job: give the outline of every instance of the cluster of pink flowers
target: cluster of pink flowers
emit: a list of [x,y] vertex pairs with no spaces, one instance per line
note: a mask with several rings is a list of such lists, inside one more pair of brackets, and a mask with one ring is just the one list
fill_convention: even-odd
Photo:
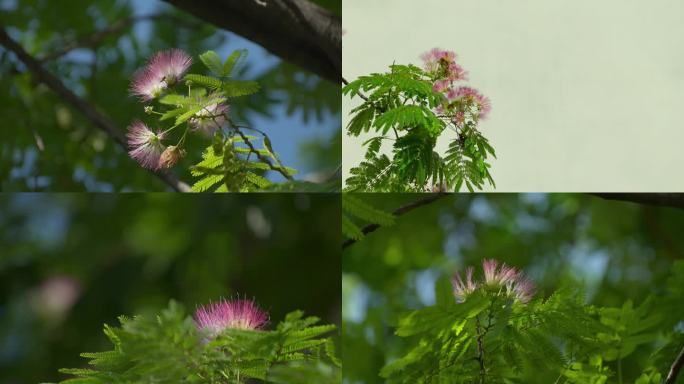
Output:
[[454,82],[467,80],[467,73],[460,65],[456,63],[457,56],[454,52],[434,48],[421,56],[424,62],[424,68],[434,80],[433,87],[433,91],[445,94],[447,102],[443,105],[438,106],[435,111],[439,114],[447,114],[455,124],[461,124],[465,122],[467,117],[469,117],[476,121],[486,118],[491,110],[491,103],[489,99],[481,94],[476,90],[470,87],[463,86],[455,87]]
[[259,308],[253,300],[237,299],[232,301],[222,300],[205,305],[198,308],[195,313],[195,322],[198,330],[205,333],[208,338],[212,339],[222,332],[227,329],[258,330],[263,329],[268,322],[268,314]]
[[[149,102],[161,96],[166,90],[175,85],[180,81],[192,63],[192,59],[185,51],[178,49],[156,53],[149,61],[146,66],[137,71],[130,86],[130,93],[138,97],[144,102]],[[174,166],[186,153],[181,146],[172,146],[166,147],[162,141],[168,136],[163,132],[153,132],[150,128],[140,121],[135,121],[128,128],[127,138],[128,138],[129,155],[144,167],[155,171]],[[229,107],[223,104],[212,104],[201,110],[187,121],[192,129],[208,136],[213,135],[225,123]],[[152,106],[146,106],[144,110],[150,114],[153,110]]]
[[514,268],[503,264],[499,266],[497,260],[484,260],[482,266],[484,274],[484,280],[477,282],[473,281],[473,276],[474,270],[471,266],[466,269],[466,277],[465,282],[457,272],[452,278],[453,293],[458,303],[464,302],[469,294],[480,288],[490,288],[499,289],[499,292],[523,303],[529,302],[533,297],[535,288],[534,283]]

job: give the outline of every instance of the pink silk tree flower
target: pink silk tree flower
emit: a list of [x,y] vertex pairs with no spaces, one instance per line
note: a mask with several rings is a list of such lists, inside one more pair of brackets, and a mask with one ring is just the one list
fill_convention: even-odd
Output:
[[148,69],[153,73],[163,76],[166,83],[170,86],[175,85],[182,77],[192,63],[192,58],[184,51],[180,49],[172,49],[172,50],[160,52],[153,56],[148,65]]
[[434,82],[433,87],[433,91],[436,92],[443,92],[448,91],[451,85],[451,81],[448,79],[442,79]]
[[164,90],[176,84],[182,77],[192,63],[191,57],[181,49],[173,49],[172,50],[160,52],[153,56],[145,67],[137,71],[130,88],[131,93],[138,96],[144,101],[149,101],[159,97]]
[[534,283],[530,280],[521,276],[516,279],[514,286],[509,287],[509,292],[514,295],[515,298],[524,303],[529,302],[532,298],[535,291],[535,287]]
[[491,102],[487,97],[479,93],[476,89],[466,86],[462,86],[455,89],[450,89],[447,93],[447,99],[451,102],[461,99],[469,106],[474,106],[477,110],[476,114],[478,119],[485,119],[491,110]]
[[463,124],[465,121],[465,113],[462,111],[457,111],[452,118],[453,123],[454,123],[457,125]]
[[134,121],[128,128],[127,139],[128,137],[129,154],[132,158],[138,161],[145,169],[156,170],[160,169],[160,158],[166,147],[162,143],[164,136],[164,132],[152,132],[142,121]]
[[212,136],[220,127],[224,125],[227,120],[226,117],[228,115],[230,108],[224,104],[212,104],[197,112],[189,121],[190,126],[195,130],[200,132],[208,136]]
[[142,68],[135,73],[130,88],[130,93],[135,96],[137,96],[144,102],[150,101],[160,96],[168,86],[163,77],[160,77],[159,74],[151,72],[148,68]]
[[195,320],[198,330],[205,332],[210,339],[214,338],[224,330],[229,328],[247,330],[261,330],[268,322],[268,314],[259,308],[254,301],[238,299],[229,301],[223,300],[205,305],[198,308],[195,313]]
[[459,64],[455,63],[450,63],[447,68],[447,78],[451,81],[462,81],[468,79],[468,74]]
[[455,53],[451,51],[442,50],[438,48],[433,48],[433,49],[421,55],[421,58],[424,62],[424,69],[430,72],[435,72],[439,70],[442,62],[450,63],[455,62],[457,57]]
[[426,71],[438,74],[440,78],[449,80],[452,82],[454,81],[467,80],[467,72],[458,64],[456,62],[457,57],[455,53],[451,51],[442,50],[438,48],[434,48],[420,56],[424,63],[424,68]]
[[453,289],[453,292],[457,302],[461,303],[465,301],[466,297],[471,293],[477,288],[477,284],[473,282],[472,278],[474,270],[471,266],[466,269],[466,281],[464,282],[461,278],[460,274],[457,273],[452,277],[451,281]]
[[471,266],[466,270],[467,278],[465,283],[457,272],[451,279],[455,299],[459,303],[464,302],[469,294],[481,288],[498,290],[499,294],[503,294],[513,299],[527,304],[533,297],[535,288],[533,282],[523,276],[523,274],[515,269],[504,264],[499,265],[496,260],[484,260],[482,264],[483,272],[483,280],[478,282],[473,282],[472,278],[473,270]]

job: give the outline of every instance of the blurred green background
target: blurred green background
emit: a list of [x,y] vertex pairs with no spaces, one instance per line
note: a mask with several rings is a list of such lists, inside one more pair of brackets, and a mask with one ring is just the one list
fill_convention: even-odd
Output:
[[133,195],[15,194],[0,196],[0,383],[25,384],[58,380],[65,377],[57,372],[58,368],[83,366],[85,360],[78,357],[80,352],[106,350],[110,347],[102,331],[103,323],[116,324],[118,315],[151,315],[166,307],[170,299],[177,299],[190,311],[211,300],[238,295],[256,299],[261,307],[269,311],[272,325],[281,321],[286,313],[298,309],[322,318],[324,322],[339,324],[341,315],[340,268],[340,204],[338,195],[283,195],[196,196],[161,194]]
[[[495,194],[447,195],[431,205],[421,207],[399,218],[394,226],[381,228],[345,250],[342,256],[343,270],[343,350],[345,383],[379,383],[378,371],[386,362],[403,354],[412,340],[394,336],[391,324],[396,324],[398,317],[409,310],[432,305],[435,301],[434,287],[438,278],[464,270],[467,265],[479,266],[483,258],[493,258],[522,269],[538,286],[537,295],[549,296],[564,280],[583,282],[589,304],[620,306],[630,298],[638,305],[647,295],[662,292],[672,263],[684,255],[684,211],[602,199],[588,195],[562,194]],[[356,196],[378,208],[389,211],[421,197],[416,195],[369,194]],[[641,347],[622,361],[625,377],[638,377],[652,348]]]
[[[190,72],[206,71],[196,56],[207,50],[215,50],[224,59],[235,49],[248,49],[249,56],[239,71],[238,78],[258,81],[263,89],[255,95],[231,100],[231,115],[239,122],[258,128],[267,133],[284,164],[299,169],[298,179],[320,181],[329,177],[341,163],[340,87],[269,53],[264,48],[229,31],[220,30],[160,0],[0,0],[0,24],[30,54],[38,58],[48,57],[42,64],[77,95],[93,105],[116,124],[122,132],[136,118],[157,127],[158,121],[143,113],[143,105],[127,93],[133,73],[155,52],[175,47],[184,49],[196,59]],[[106,135],[43,84],[36,83],[30,72],[15,56],[0,45],[0,112],[3,119],[3,134],[0,138],[0,191],[164,191],[168,186],[143,169]],[[192,134],[187,143],[189,156],[174,170],[181,180],[191,184],[194,179],[186,168],[199,161],[201,152],[210,142]],[[86,41],[102,31],[119,28],[94,46],[82,46],[54,59],[49,56],[72,43]],[[315,0],[314,2],[340,15],[342,0]],[[285,181],[271,172],[266,176],[276,181]]]

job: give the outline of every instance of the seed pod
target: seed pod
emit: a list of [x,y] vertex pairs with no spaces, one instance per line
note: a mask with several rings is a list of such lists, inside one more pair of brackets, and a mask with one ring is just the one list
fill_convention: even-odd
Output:
[[159,161],[159,168],[168,168],[172,167],[178,163],[185,155],[185,151],[183,149],[176,146],[168,146],[162,154]]

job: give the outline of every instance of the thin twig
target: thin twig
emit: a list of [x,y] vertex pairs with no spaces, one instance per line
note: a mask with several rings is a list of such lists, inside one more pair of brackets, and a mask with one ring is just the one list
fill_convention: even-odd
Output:
[[200,24],[187,21],[175,16],[166,14],[151,14],[147,15],[133,16],[118,20],[107,28],[93,32],[87,35],[81,36],[71,41],[62,43],[60,48],[52,52],[48,53],[37,59],[41,63],[57,59],[65,55],[71,51],[78,48],[96,47],[108,37],[121,32],[132,25],[137,22],[159,20],[172,22],[177,26],[192,28],[196,28]]
[[278,166],[274,165],[271,161],[260,153],[254,146],[246,135],[242,132],[238,126],[231,124],[232,129],[241,137],[243,141],[248,147],[251,153],[254,153],[260,161],[264,163],[272,170],[278,172],[290,181],[294,181],[294,179],[282,166]]
[[[369,98],[360,91],[359,91],[355,93],[357,95],[363,99],[364,101],[369,102]],[[349,83],[343,76],[342,78],[342,83],[345,85],[349,85]]]
[[485,352],[483,344],[483,339],[485,332],[482,331],[482,328],[479,319],[479,315],[476,318],[476,327],[477,339],[478,355],[477,360],[479,364],[480,370],[480,383],[484,384],[485,380],[486,373],[485,358],[484,356]]
[[[430,204],[447,195],[443,193],[439,193],[437,194],[432,194],[395,209],[392,213],[395,217],[397,217],[409,212],[419,207]],[[380,228],[380,225],[374,223],[366,226],[362,229],[362,234],[367,235],[375,231]],[[342,243],[342,249],[345,249],[358,241],[354,239],[348,239]]]
[[673,363],[669,371],[668,375],[666,379],[665,384],[673,384],[676,382],[678,374],[680,370],[684,364],[684,347],[682,349]]
[[[3,26],[0,26],[0,44],[4,46],[15,54],[33,74],[36,79],[48,86],[51,90],[85,116],[95,126],[104,132],[119,145],[125,150],[127,150],[127,143],[124,135],[113,122],[100,113],[96,107],[76,95],[65,86],[62,81],[44,69],[40,63],[33,57],[26,52],[22,47],[9,36]],[[173,175],[169,173],[148,170],[166,183],[176,191],[189,192],[190,189],[188,185],[180,181]]]

